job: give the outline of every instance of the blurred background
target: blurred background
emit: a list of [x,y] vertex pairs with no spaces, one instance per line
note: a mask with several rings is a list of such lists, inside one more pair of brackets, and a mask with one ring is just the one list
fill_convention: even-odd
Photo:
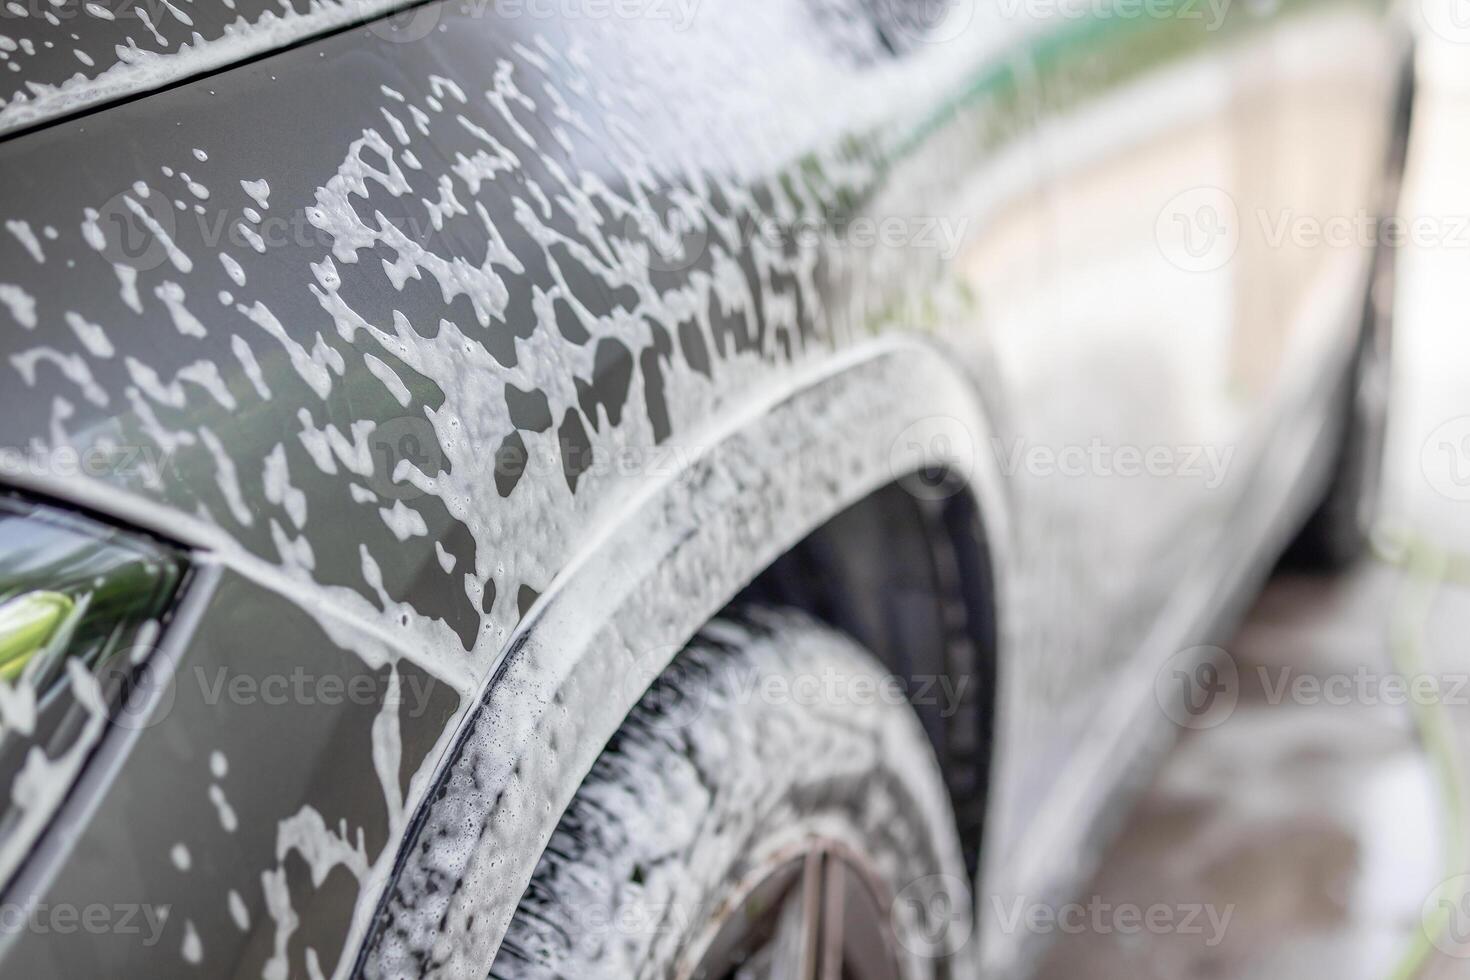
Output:
[[[1470,879],[1466,787],[1470,780],[1470,330],[1470,4],[1462,0],[1421,0],[1418,93],[1401,214],[1464,222],[1465,230],[1432,247],[1408,243],[1399,251],[1393,394],[1377,557],[1340,576],[1275,575],[1229,649],[1241,672],[1241,702],[1225,722],[1181,739],[1107,854],[1081,901],[1088,912],[1160,905],[1209,909],[1219,927],[1161,936],[1130,929],[1059,931],[1041,974],[1048,978],[1433,978],[1470,977]],[[1433,683],[1438,693],[1424,698],[1381,683],[1392,676]],[[1283,696],[1282,682],[1306,677],[1305,696]]]

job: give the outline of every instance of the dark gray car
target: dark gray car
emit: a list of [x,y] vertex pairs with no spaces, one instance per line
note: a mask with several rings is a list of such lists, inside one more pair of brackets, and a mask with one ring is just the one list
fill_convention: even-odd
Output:
[[1408,106],[1408,34],[1383,5],[1355,0],[1062,0],[503,0],[398,4],[388,0],[17,0],[0,13],[0,372],[0,763],[10,787],[0,824],[0,967],[6,976],[941,977],[1021,970],[1032,944],[987,910],[1073,888],[1125,776],[1174,728],[1208,724],[1231,706],[1235,681],[1210,648],[1289,541],[1298,560],[1341,564],[1361,548],[1381,418],[1388,277],[1380,218],[1392,212]]

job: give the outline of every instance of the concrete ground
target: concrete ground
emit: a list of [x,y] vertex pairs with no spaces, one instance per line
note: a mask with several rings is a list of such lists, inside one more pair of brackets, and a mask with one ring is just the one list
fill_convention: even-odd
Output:
[[[1280,577],[1268,587],[1230,650],[1240,681],[1240,701],[1226,719],[1181,739],[1082,898],[1117,908],[1163,906],[1182,923],[1181,911],[1202,905],[1223,928],[1155,933],[1092,928],[1059,935],[1042,975],[1049,980],[1183,978],[1388,978],[1419,949],[1440,961],[1436,977],[1470,976],[1470,945],[1440,950],[1428,942],[1423,909],[1451,870],[1450,823],[1432,753],[1425,748],[1406,696],[1389,679],[1420,673],[1395,669],[1391,648],[1417,622],[1426,635],[1418,647],[1452,651],[1470,624],[1470,588],[1439,589],[1425,617],[1427,589],[1411,582],[1402,569],[1375,562],[1339,578]],[[1465,749],[1470,749],[1470,707],[1461,704],[1457,721]],[[1450,671],[1428,668],[1424,673],[1447,678]]]
[[[1229,716],[1180,740],[1081,899],[1105,913],[1057,936],[1041,975],[1049,980],[1147,980],[1151,978],[1431,978],[1470,977],[1470,876],[1470,819],[1463,808],[1470,776],[1470,557],[1470,510],[1470,240],[1450,232],[1470,210],[1470,29],[1457,33],[1460,21],[1429,17],[1450,30],[1425,31],[1420,95],[1403,212],[1445,221],[1444,241],[1402,251],[1397,317],[1394,415],[1386,459],[1385,539],[1379,558],[1338,577],[1280,576],[1267,587],[1228,652],[1238,671],[1241,698]],[[1159,908],[1178,928],[1140,929],[1113,913],[1126,906]],[[1181,927],[1188,910],[1198,907],[1213,915],[1198,931]],[[1397,687],[1403,677],[1434,687]]]

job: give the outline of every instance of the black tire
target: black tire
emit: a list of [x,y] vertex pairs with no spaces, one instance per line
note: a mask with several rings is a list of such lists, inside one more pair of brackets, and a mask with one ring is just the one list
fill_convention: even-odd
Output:
[[978,870],[988,803],[998,639],[986,536],[971,497],[917,476],[881,489],[835,517],[774,562],[743,594],[737,603],[802,609],[852,638],[895,675],[912,680],[917,692],[939,677],[948,687],[944,698],[919,698],[913,706],[938,756],[949,790],[971,875]]
[[756,609],[709,625],[648,692],[604,751],[563,816],[518,907],[490,974],[502,980],[629,980],[687,975],[710,947],[716,921],[750,915],[758,901],[748,890],[763,869],[819,839],[862,854],[905,978],[948,978],[970,963],[973,908],[953,816],[932,749],[911,709],[891,698],[775,698],[756,694],[807,676],[841,678],[873,683],[888,675],[850,640],[798,612]]

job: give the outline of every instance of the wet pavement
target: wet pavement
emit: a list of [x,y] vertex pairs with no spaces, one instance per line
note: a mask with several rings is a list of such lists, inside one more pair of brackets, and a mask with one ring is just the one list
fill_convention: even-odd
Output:
[[1170,754],[1082,895],[1070,929],[1056,932],[1041,974],[1047,980],[1148,980],[1152,978],[1332,978],[1336,980],[1470,978],[1470,876],[1470,821],[1464,809],[1470,775],[1470,240],[1458,231],[1470,214],[1470,31],[1424,34],[1420,93],[1402,214],[1439,223],[1444,236],[1401,250],[1394,373],[1395,401],[1385,465],[1384,531],[1376,559],[1336,577],[1280,575],[1268,585],[1227,652],[1238,679],[1239,699],[1205,728],[1187,732]]
[[[1041,975],[1051,980],[1181,978],[1387,978],[1422,946],[1423,905],[1449,873],[1449,821],[1432,754],[1425,750],[1412,708],[1412,678],[1442,676],[1434,671],[1394,665],[1397,626],[1421,614],[1424,590],[1397,567],[1375,562],[1333,579],[1283,575],[1269,585],[1229,650],[1240,694],[1232,709],[1181,738],[1080,901],[1115,907],[1162,908],[1182,927],[1188,910],[1200,906],[1199,929],[1122,930],[1117,921],[1058,935]],[[1436,598],[1435,633],[1455,622],[1470,627],[1470,590]],[[1461,972],[1442,976],[1470,976],[1470,958]]]

